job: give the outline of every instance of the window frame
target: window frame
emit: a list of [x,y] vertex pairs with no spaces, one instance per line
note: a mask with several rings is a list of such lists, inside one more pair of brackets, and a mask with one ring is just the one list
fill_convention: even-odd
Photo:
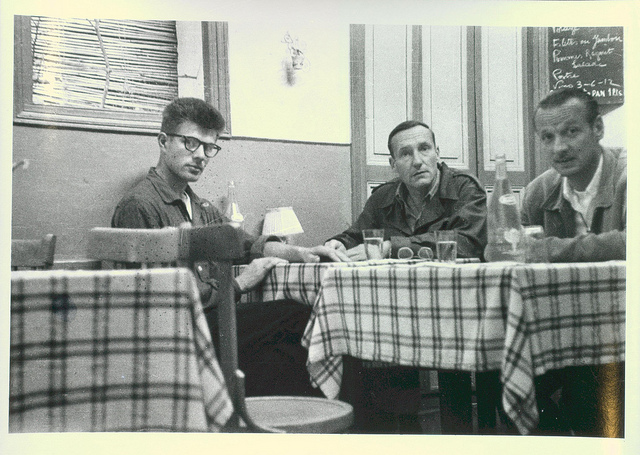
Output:
[[[14,22],[14,125],[24,125],[124,132],[149,133],[156,134],[160,128],[162,113],[138,112],[128,112],[76,107],[39,105],[32,102],[32,78],[31,31],[30,16],[16,16]],[[227,44],[226,37],[226,23],[202,22],[203,55],[205,86],[204,98],[215,106],[222,104],[220,111],[229,124],[229,102]],[[214,87],[212,74],[225,75]],[[225,128],[223,136],[230,136],[230,125]]]
[[225,121],[225,125],[224,129],[220,134],[220,138],[227,139],[231,138],[231,113],[230,104],[228,42],[228,22],[202,21],[203,72],[204,84],[204,99],[219,110]]

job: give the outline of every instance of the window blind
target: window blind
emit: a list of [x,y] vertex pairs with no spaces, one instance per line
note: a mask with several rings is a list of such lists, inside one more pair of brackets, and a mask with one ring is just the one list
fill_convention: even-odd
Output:
[[124,21],[100,19],[67,19],[32,16],[31,23],[32,67],[33,71],[32,104],[65,106],[133,112],[158,112],[170,101],[178,96],[177,49],[175,21]]

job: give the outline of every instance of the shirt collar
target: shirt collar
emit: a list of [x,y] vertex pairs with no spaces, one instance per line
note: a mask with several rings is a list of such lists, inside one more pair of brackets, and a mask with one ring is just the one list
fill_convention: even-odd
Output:
[[562,187],[563,197],[570,202],[575,211],[586,212],[597,193],[601,178],[603,166],[603,156],[600,155],[598,166],[590,182],[584,191],[576,191],[570,184],[567,177],[562,177]]
[[[428,193],[425,197],[425,201],[428,201],[435,197],[439,187],[441,174],[439,166],[436,166],[436,175],[433,183]],[[408,190],[402,181],[398,186],[396,190],[395,197],[404,203],[407,199],[408,195]]]
[[[183,201],[182,194],[173,190],[170,186],[157,172],[155,167],[151,167],[149,172],[148,177],[162,199],[165,203],[170,204],[176,201]],[[199,203],[199,198],[192,190],[188,184],[185,189],[185,191],[193,203]]]

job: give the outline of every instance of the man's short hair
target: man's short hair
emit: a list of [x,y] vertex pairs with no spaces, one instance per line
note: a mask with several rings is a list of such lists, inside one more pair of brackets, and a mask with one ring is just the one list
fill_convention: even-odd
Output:
[[208,130],[223,131],[225,124],[225,120],[218,110],[209,104],[202,100],[197,98],[184,97],[175,99],[164,108],[161,131],[169,133],[175,132],[183,122],[188,121],[194,123],[203,129]]
[[434,144],[435,147],[436,141],[435,134],[431,128],[425,123],[420,121],[414,120],[407,120],[397,125],[391,132],[388,137],[388,148],[390,152],[392,157],[394,156],[391,144],[392,138],[397,134],[402,131],[407,130],[416,126],[423,126],[431,131]]
[[[535,113],[540,109],[546,109],[558,107],[572,99],[576,99],[582,101],[586,109],[587,121],[591,126],[593,123],[600,114],[598,103],[590,94],[583,90],[572,88],[561,88],[550,93],[543,99],[539,103]],[[535,125],[535,116],[534,118],[534,127]]]

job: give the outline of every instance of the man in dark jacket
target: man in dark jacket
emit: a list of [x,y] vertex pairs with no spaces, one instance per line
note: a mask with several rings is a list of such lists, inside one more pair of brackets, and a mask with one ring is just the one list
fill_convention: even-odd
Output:
[[416,121],[407,121],[398,125],[389,135],[388,146],[391,154],[389,161],[392,169],[398,174],[398,178],[382,185],[374,191],[357,220],[349,229],[327,241],[325,245],[347,253],[353,259],[364,259],[362,230],[376,228],[385,229],[385,250],[395,257],[399,248],[408,246],[415,250],[425,245],[435,251],[435,231],[440,230],[455,230],[457,235],[457,251],[460,258],[481,258],[486,242],[486,197],[484,189],[475,177],[467,173],[449,168],[444,162],[439,162],[439,152],[433,131],[424,123]]
[[[157,140],[160,153],[158,164],[149,170],[147,176],[121,199],[112,218],[112,227],[125,228],[150,228],[177,227],[184,223],[198,226],[229,221],[208,201],[197,196],[188,184],[199,179],[209,162],[220,150],[217,140],[226,122],[217,110],[202,100],[194,98],[178,98],[166,106]],[[276,301],[259,305],[239,306],[237,312],[239,365],[246,374],[246,395],[322,395],[312,387],[306,367],[307,352],[299,343],[310,314],[310,309],[294,301]],[[242,231],[247,267],[233,282],[238,294],[248,291],[260,284],[275,265],[286,260],[293,262],[319,262],[322,255],[332,261],[349,260],[341,253],[322,246],[307,248],[285,244],[277,238],[256,237]],[[214,343],[218,341],[216,295],[217,284],[215,264],[202,261],[195,264],[194,272]]]
[[[327,241],[324,245],[345,253],[353,260],[365,259],[362,230],[375,228],[384,229],[383,251],[395,257],[399,248],[407,246],[416,251],[425,245],[435,251],[435,231],[440,230],[456,230],[458,257],[481,258],[486,244],[486,193],[475,177],[467,173],[449,168],[445,163],[439,161],[439,152],[433,131],[426,123],[410,120],[397,125],[388,136],[388,147],[391,155],[388,162],[399,178],[379,187],[374,191],[357,220],[349,229]],[[420,432],[417,415],[420,392],[418,370],[406,367],[365,369],[356,374],[363,379],[359,387],[361,396],[353,399],[356,411],[356,422],[366,427],[363,431],[382,432],[386,430],[403,432]],[[442,433],[471,433],[471,384],[469,372],[439,371],[439,379]],[[359,419],[359,412],[364,416]]]

